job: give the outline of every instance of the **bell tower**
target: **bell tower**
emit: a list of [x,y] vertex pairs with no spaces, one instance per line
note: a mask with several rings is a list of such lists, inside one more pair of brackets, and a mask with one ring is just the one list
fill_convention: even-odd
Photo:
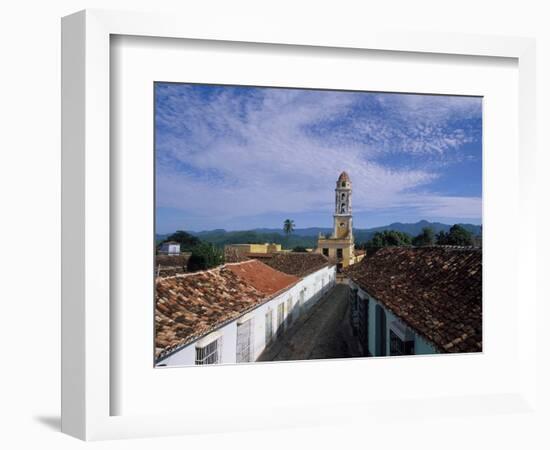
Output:
[[353,236],[352,211],[352,185],[348,174],[344,171],[340,175],[336,183],[335,196],[335,204],[333,217],[334,225],[332,235],[327,237],[322,233],[319,235],[316,252],[322,254],[327,257],[330,263],[336,265],[337,272],[341,272],[343,269],[356,262],[355,249]]
[[352,200],[351,195],[352,193],[351,182],[348,174],[345,171],[340,174],[336,184],[335,195],[334,227],[333,234],[334,238],[341,239],[353,239],[352,228]]

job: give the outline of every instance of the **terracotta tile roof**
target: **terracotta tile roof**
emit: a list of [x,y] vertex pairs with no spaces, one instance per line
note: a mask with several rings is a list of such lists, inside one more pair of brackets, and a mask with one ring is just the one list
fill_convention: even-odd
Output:
[[[258,261],[250,260],[242,263],[230,264],[206,271],[168,277],[157,277],[156,282],[155,343],[157,360],[226,323],[237,318],[273,297],[276,293],[293,285],[299,279],[277,272]],[[258,279],[254,272],[265,275],[265,280]]]
[[459,247],[387,247],[379,250],[375,254],[359,263],[349,267],[345,271],[350,278],[412,328],[435,345],[441,352],[482,352],[482,254],[480,249]]
[[261,292],[267,295],[271,295],[288,288],[299,281],[298,277],[281,272],[257,260],[250,260],[247,263],[227,265],[227,269],[231,271]]
[[246,258],[249,259],[270,259],[272,258],[274,253],[273,252],[267,253],[260,253],[248,252],[250,253],[246,253]]
[[173,276],[186,273],[185,269],[181,267],[171,267],[157,266],[156,273],[155,271],[155,276],[162,277]]
[[261,258],[262,262],[279,271],[292,275],[300,277],[304,277],[329,265],[328,259],[320,253],[298,252],[282,252],[280,253],[272,253],[270,258]]

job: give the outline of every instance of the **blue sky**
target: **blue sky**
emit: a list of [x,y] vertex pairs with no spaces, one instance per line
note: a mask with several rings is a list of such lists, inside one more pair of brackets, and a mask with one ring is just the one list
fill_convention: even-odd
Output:
[[481,223],[482,201],[482,98],[471,97],[378,93],[155,83],[156,226],[159,234],[181,229],[196,231],[219,228],[238,230],[262,227],[280,228],[287,217],[293,219],[298,228],[314,226],[332,227],[333,200],[336,178],[345,169],[352,180],[354,227],[367,228],[397,222],[414,222],[423,219],[448,223]]

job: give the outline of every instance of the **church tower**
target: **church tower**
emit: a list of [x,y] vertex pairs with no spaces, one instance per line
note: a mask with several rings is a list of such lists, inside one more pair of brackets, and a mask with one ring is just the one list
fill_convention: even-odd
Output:
[[316,252],[321,253],[328,258],[329,261],[337,266],[338,271],[356,262],[353,233],[352,214],[352,184],[349,175],[344,171],[340,175],[336,183],[335,196],[335,204],[333,218],[334,224],[331,236],[319,235]]
[[353,239],[352,224],[352,208],[351,197],[352,191],[350,178],[345,171],[340,174],[336,184],[335,197],[334,228],[333,233],[333,237],[340,239],[350,238]]

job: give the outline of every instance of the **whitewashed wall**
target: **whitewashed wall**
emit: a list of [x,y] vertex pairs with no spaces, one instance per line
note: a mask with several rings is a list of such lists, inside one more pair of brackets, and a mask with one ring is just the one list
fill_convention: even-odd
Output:
[[[256,360],[266,347],[266,324],[265,315],[270,310],[272,314],[272,341],[277,340],[277,331],[280,325],[277,316],[277,309],[279,304],[284,303],[285,307],[284,325],[288,326],[296,321],[300,315],[309,309],[326,293],[336,284],[336,266],[330,266],[315,272],[301,279],[296,285],[269,301],[263,304],[246,314],[253,322],[252,340],[253,342],[252,359]],[[221,364],[236,364],[237,330],[238,318],[214,331],[221,336]],[[184,366],[195,365],[196,344],[200,342],[200,338],[182,348],[159,362],[158,366]],[[300,292],[305,289],[303,305],[299,304]],[[292,306],[289,311],[287,307],[289,298]],[[201,339],[208,339],[208,334]]]
[[404,326],[410,329],[414,335],[414,348],[415,354],[431,354],[438,353],[437,349],[432,344],[409,327],[380,302],[371,296],[358,285],[350,279],[349,284],[351,289],[358,289],[358,293],[359,301],[364,301],[364,299],[369,299],[369,310],[368,339],[368,350],[371,355],[376,356],[375,346],[376,344],[376,334],[378,331],[376,328],[376,306],[379,305],[384,309],[386,320],[386,356],[390,356],[390,329],[392,322],[397,321],[401,322]]

